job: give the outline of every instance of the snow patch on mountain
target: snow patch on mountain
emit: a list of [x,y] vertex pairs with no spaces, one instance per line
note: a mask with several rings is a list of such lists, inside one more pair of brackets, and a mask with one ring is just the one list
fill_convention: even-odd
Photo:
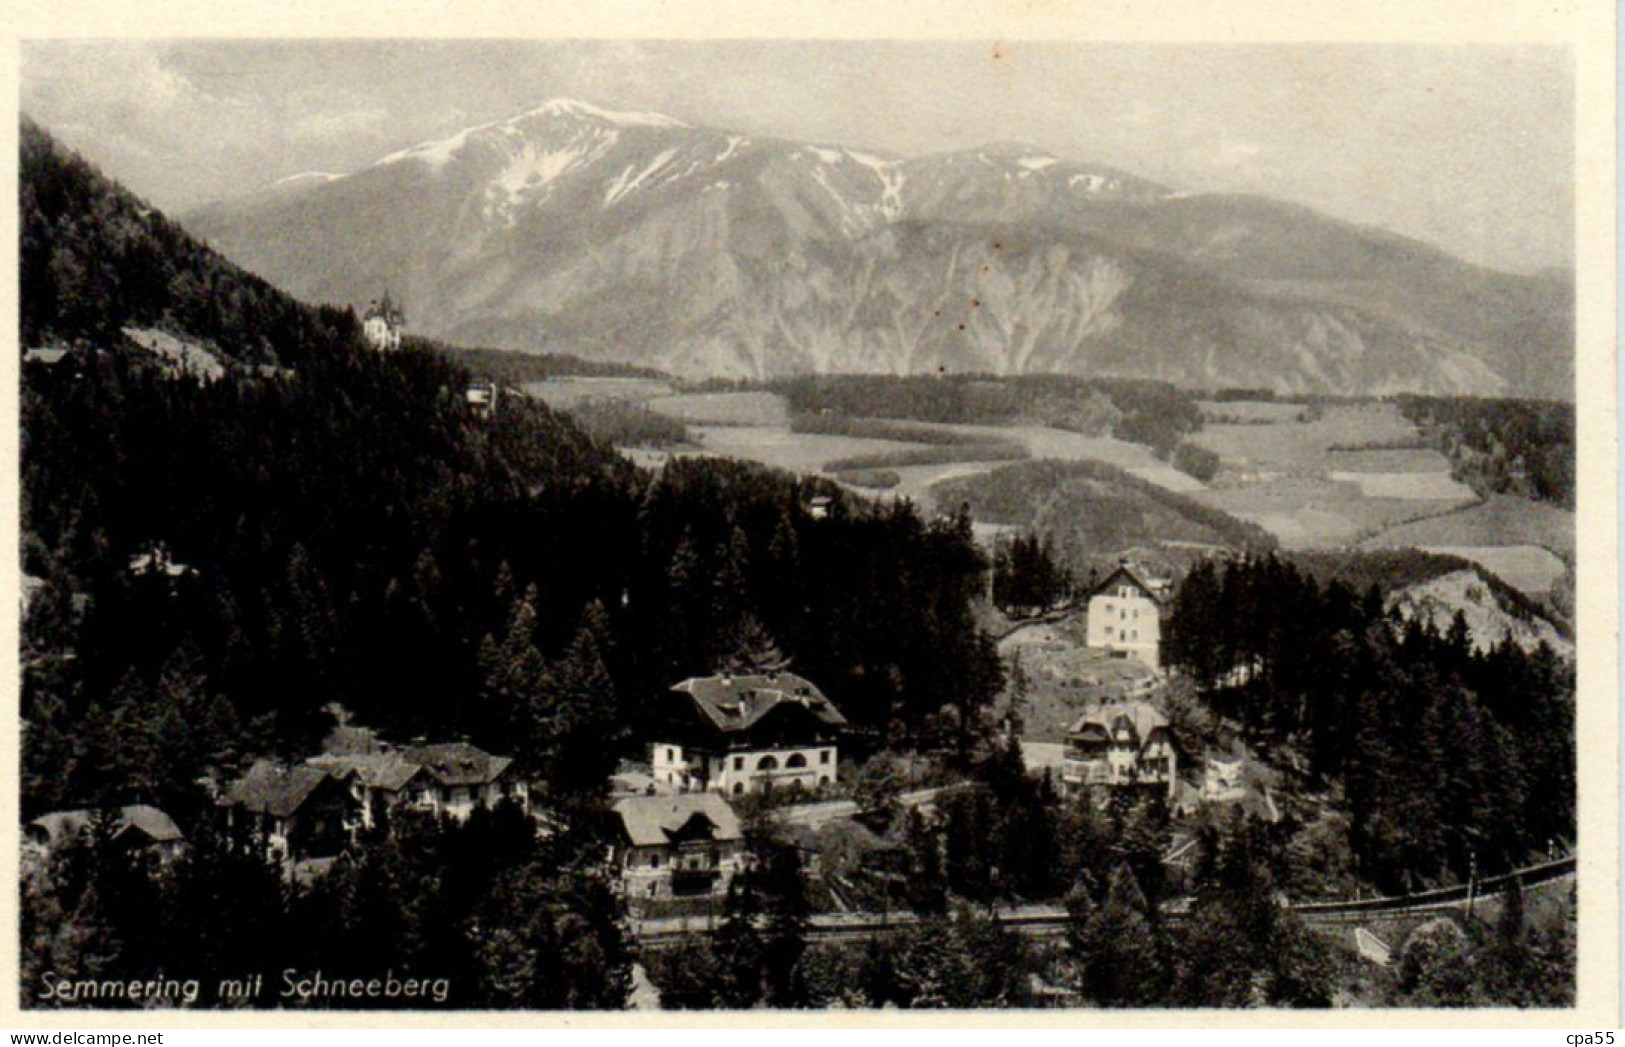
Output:
[[551,184],[569,172],[587,167],[603,156],[619,140],[619,132],[611,129],[601,129],[558,148],[543,148],[527,142],[493,180],[487,193],[487,216],[501,215],[512,225],[516,210],[524,203],[544,198]]
[[904,182],[904,176],[901,164],[868,154],[849,150],[847,154],[852,160],[874,172],[883,185],[879,208],[888,221],[896,222],[903,214],[901,192]]
[[658,154],[651,163],[634,175],[635,165],[628,165],[606,191],[604,207],[608,208],[636,189],[673,160],[676,155],[677,149],[667,149]]
[[318,171],[306,171],[287,176],[276,181],[274,186],[289,186],[299,184],[319,184],[333,181],[345,176],[340,174]]
[[525,115],[571,116],[615,124],[627,127],[688,128],[688,124],[659,113],[609,110],[577,99],[557,98],[544,103]]
[[1097,193],[1117,188],[1117,181],[1098,174],[1089,173],[1087,174],[1076,174],[1069,177],[1068,184],[1072,188],[1083,187],[1086,192]]

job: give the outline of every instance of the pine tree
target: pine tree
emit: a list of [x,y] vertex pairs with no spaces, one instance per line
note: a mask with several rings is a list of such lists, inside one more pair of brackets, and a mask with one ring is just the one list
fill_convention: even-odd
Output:
[[713,933],[712,950],[718,975],[716,995],[719,1005],[731,1009],[749,1009],[761,1002],[765,994],[764,971],[766,951],[756,924],[762,911],[752,874],[747,871],[736,876],[730,884],[725,900],[723,921]]

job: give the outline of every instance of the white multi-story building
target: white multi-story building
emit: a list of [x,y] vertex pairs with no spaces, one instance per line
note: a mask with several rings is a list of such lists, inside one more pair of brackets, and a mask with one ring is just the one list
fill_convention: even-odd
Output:
[[1160,627],[1169,592],[1169,584],[1165,581],[1148,577],[1132,564],[1124,563],[1109,575],[1095,590],[1089,601],[1087,613],[1087,646],[1120,656],[1139,659],[1154,670],[1160,670]]
[[833,704],[810,681],[789,672],[749,675],[721,675],[684,680],[665,695],[660,726],[650,745],[651,773],[655,780],[683,792],[710,791],[736,795],[797,785],[810,792],[837,781],[838,739],[847,722]]

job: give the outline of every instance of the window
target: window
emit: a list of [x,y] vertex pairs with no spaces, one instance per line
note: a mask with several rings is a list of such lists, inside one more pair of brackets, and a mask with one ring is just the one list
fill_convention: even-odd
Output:
[[767,755],[762,757],[758,760],[757,767],[757,771],[772,771],[778,769],[778,762],[775,756]]
[[794,769],[798,769],[806,767],[807,763],[805,756],[800,753],[794,753],[786,761],[785,768]]
[[735,757],[733,763],[733,769],[736,771],[742,771],[744,767],[744,759],[741,757]]
[[651,868],[659,868],[661,864],[661,856],[657,853],[651,855],[650,862]]
[[673,762],[675,758],[673,750],[670,748],[666,748],[666,760],[669,762]]
[[743,793],[743,783],[735,782],[732,790],[735,795],[739,795]]
[[829,750],[820,751],[820,763],[826,765],[830,763],[831,754]]

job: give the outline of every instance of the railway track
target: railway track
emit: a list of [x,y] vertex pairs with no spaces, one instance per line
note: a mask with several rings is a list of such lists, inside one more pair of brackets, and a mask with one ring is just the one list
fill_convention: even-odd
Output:
[[[1517,878],[1524,889],[1572,877],[1577,865],[1572,855],[1479,881],[1473,888],[1463,885],[1403,896],[1288,903],[1287,908],[1311,925],[1336,926],[1374,922],[1406,916],[1459,909],[1467,906],[1470,890],[1476,900],[1500,894]],[[916,915],[905,910],[889,913],[860,912],[816,914],[809,919],[808,940],[863,939],[907,927],[920,921]],[[1064,907],[1049,905],[1006,907],[995,912],[1002,925],[1033,937],[1053,937],[1064,933],[1070,920]],[[712,918],[686,917],[633,922],[633,932],[643,945],[654,947],[673,944],[693,935],[708,933],[716,923]],[[1179,899],[1161,909],[1164,920],[1177,924],[1189,918],[1190,899]]]

